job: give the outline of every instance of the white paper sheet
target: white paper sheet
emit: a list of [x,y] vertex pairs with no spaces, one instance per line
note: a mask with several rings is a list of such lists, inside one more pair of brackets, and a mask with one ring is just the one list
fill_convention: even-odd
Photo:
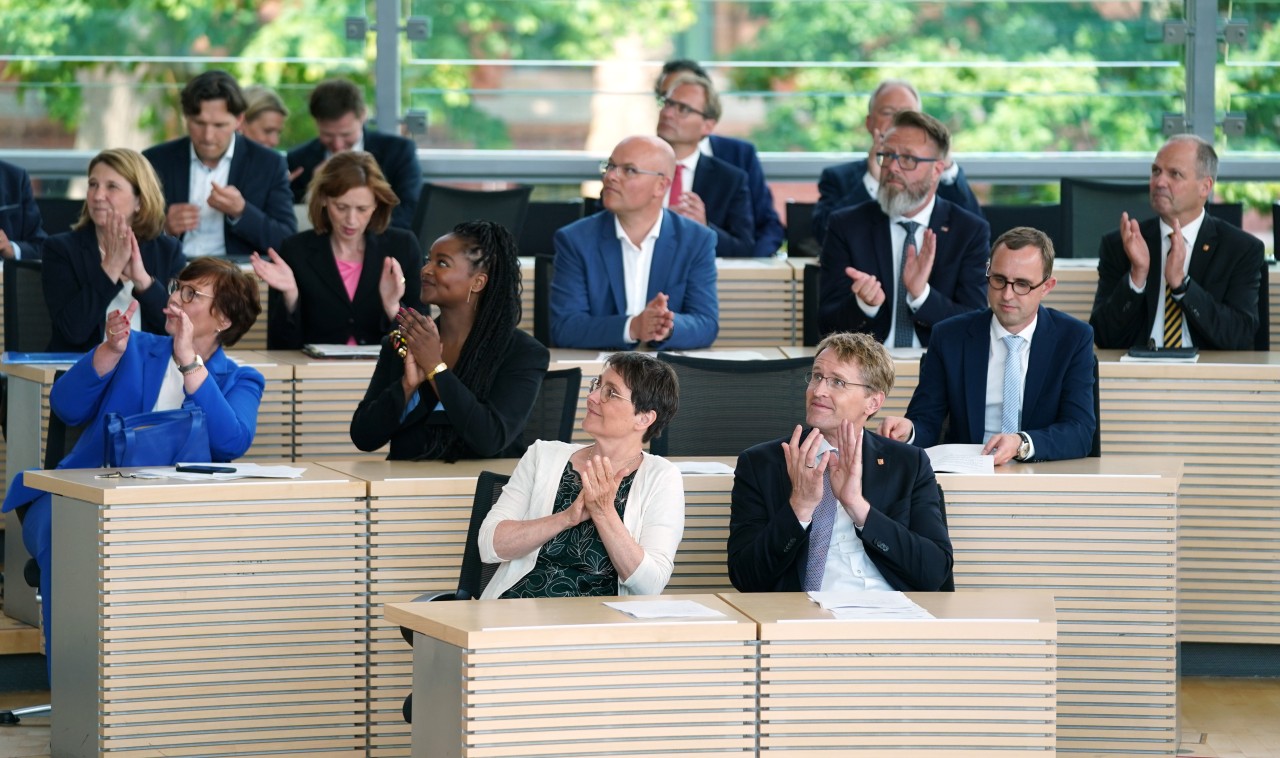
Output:
[[677,461],[675,464],[682,474],[711,474],[715,475],[730,474],[734,474],[734,469],[728,465],[720,462],[709,461],[705,462]]
[[213,474],[177,472],[175,467],[160,467],[143,469],[136,473],[137,478],[164,478],[188,481],[209,481],[213,480],[224,481],[251,478],[293,479],[300,478],[307,470],[302,467],[278,466],[264,466],[252,463],[203,464],[197,463],[189,465],[211,465],[236,469],[234,473],[217,473]]
[[931,447],[925,451],[935,472],[971,474],[994,474],[994,455],[982,455],[983,444],[945,444]]
[[662,600],[658,601],[617,601],[603,603],[607,606],[639,619],[676,618],[723,618],[724,614],[695,601],[685,600]]

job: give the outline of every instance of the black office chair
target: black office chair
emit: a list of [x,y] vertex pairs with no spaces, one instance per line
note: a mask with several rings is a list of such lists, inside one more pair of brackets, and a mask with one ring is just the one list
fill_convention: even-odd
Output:
[[1261,264],[1260,281],[1258,297],[1258,312],[1259,322],[1254,341],[1254,351],[1269,351],[1270,347],[1269,283],[1269,276],[1271,263],[1264,258]]
[[1149,188],[1147,184],[1121,184],[1063,178],[1061,182],[1061,239],[1054,239],[1057,258],[1096,258],[1101,238],[1106,234],[1119,229],[1121,213],[1125,212],[1140,222],[1157,216],[1150,204]]
[[[949,531],[949,527],[947,521],[945,492],[940,483],[938,483],[939,506],[944,526]],[[955,592],[954,573],[954,567],[937,591],[951,592]]]
[[1095,428],[1091,447],[1088,457],[1101,457],[1102,453],[1101,435],[1100,394],[1100,385],[1099,362],[1095,353],[1093,364],[1093,407],[1095,415]]
[[535,339],[548,348],[553,347],[550,332],[550,296],[552,281],[554,274],[554,253],[550,255],[540,255],[534,258],[534,294],[533,335]]
[[1003,233],[1013,228],[1023,226],[1032,227],[1046,233],[1054,243],[1055,252],[1065,249],[1061,242],[1062,210],[1060,204],[1040,204],[1038,205],[983,205],[982,211],[990,226],[990,236],[992,243]]
[[538,439],[571,442],[582,381],[582,369],[572,368],[547,371],[545,375],[522,436],[526,449]]
[[821,251],[821,245],[812,234],[812,217],[815,203],[798,202],[788,198],[785,206],[787,253],[789,258],[804,257],[818,257]]
[[554,256],[553,238],[555,233],[561,228],[584,217],[585,203],[580,198],[566,201],[531,201],[520,233],[517,237],[519,254],[523,256],[548,257]]
[[[510,476],[483,470],[477,479],[476,487],[460,571],[458,586],[454,591],[417,597],[413,602],[467,600],[479,598],[501,564],[489,564],[481,562],[478,544],[478,534],[480,527],[501,494],[504,486],[509,480]],[[402,713],[405,723],[412,723],[412,692],[403,702]],[[402,625],[401,630],[402,636],[412,648],[413,642],[413,631]]]
[[679,380],[680,410],[663,432],[650,441],[650,453],[667,456],[735,456],[751,446],[790,433],[805,416],[806,375],[812,367],[812,358],[765,360],[729,360],[691,357],[661,352],[657,357],[673,366]]
[[817,264],[805,264],[803,272],[802,313],[802,345],[807,346],[816,346],[821,339],[822,335],[820,325],[821,266]]
[[48,197],[37,197],[36,202],[41,218],[41,226],[47,234],[52,235],[70,231],[72,226],[77,222],[84,206],[84,201],[75,199]]
[[41,352],[47,350],[53,334],[52,321],[45,301],[42,282],[42,265],[40,260],[9,260],[3,262],[4,290],[4,350],[13,352]]
[[532,186],[523,186],[495,191],[474,191],[425,182],[422,188],[418,204],[415,210],[413,226],[425,255],[435,240],[449,232],[459,223],[480,219],[502,224],[516,239],[520,238],[527,213]]
[[1220,203],[1212,202],[1207,204],[1207,212],[1216,219],[1224,221],[1237,227],[1241,228],[1243,224],[1243,203],[1239,202],[1229,203]]

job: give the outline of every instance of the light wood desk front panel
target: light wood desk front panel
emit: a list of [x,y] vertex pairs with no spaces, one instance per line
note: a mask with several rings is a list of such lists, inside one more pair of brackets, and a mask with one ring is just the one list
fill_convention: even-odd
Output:
[[376,360],[334,360],[314,359],[299,351],[266,351],[268,360],[292,367],[294,386],[294,457],[299,460],[383,460],[387,454],[387,446],[367,453],[356,448],[350,437],[350,423],[359,402],[363,399],[376,365]]
[[995,755],[1032,757],[1050,755],[1055,748],[1056,626],[1052,592],[964,591],[953,593],[909,593],[909,597],[932,614],[935,620],[889,620],[835,621],[802,593],[721,594],[722,598],[760,624],[760,753],[771,755],[854,755],[935,758],[939,754],[979,758]]
[[62,493],[54,498],[54,550],[59,557],[55,566],[53,703],[60,716],[51,737],[54,756],[258,755],[365,755],[367,583],[365,483],[313,466],[301,480],[182,484],[159,481],[93,479],[94,471],[43,472],[31,475],[30,483]]
[[603,605],[604,598],[571,598],[388,605],[388,620],[418,630],[414,647],[415,703],[413,734],[414,756],[486,758],[503,756],[618,755],[743,755],[754,751],[756,707],[756,624],[713,595],[696,595],[692,598],[727,615],[725,620],[638,620]]
[[1097,458],[1000,468],[994,476],[938,475],[946,494],[948,525],[954,548],[956,586],[960,589],[1047,589],[1054,593],[1058,617],[1058,751],[1129,756],[1142,751],[1172,756],[1177,746],[1176,677],[1177,647],[1176,559],[1179,465],[1176,460],[1147,456]]

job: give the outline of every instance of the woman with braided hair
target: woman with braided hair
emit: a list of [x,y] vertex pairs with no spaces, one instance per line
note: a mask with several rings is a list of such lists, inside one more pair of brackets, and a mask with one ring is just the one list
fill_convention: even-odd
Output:
[[519,457],[523,452],[522,433],[549,363],[548,350],[517,327],[521,313],[521,280],[515,240],[503,226],[489,221],[464,222],[434,242],[420,275],[422,303],[438,306],[441,314],[434,320],[414,310],[400,309],[397,332],[385,339],[368,389],[353,416],[349,434],[360,450],[373,451],[390,442],[389,460],[455,460],[500,457]]

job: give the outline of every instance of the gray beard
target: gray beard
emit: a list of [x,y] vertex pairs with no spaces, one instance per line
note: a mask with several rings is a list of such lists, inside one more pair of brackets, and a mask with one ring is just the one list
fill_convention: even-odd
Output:
[[905,216],[911,211],[923,205],[928,195],[927,189],[919,194],[914,194],[908,186],[900,190],[885,183],[880,183],[877,192],[877,201],[883,213],[891,218],[901,216]]

